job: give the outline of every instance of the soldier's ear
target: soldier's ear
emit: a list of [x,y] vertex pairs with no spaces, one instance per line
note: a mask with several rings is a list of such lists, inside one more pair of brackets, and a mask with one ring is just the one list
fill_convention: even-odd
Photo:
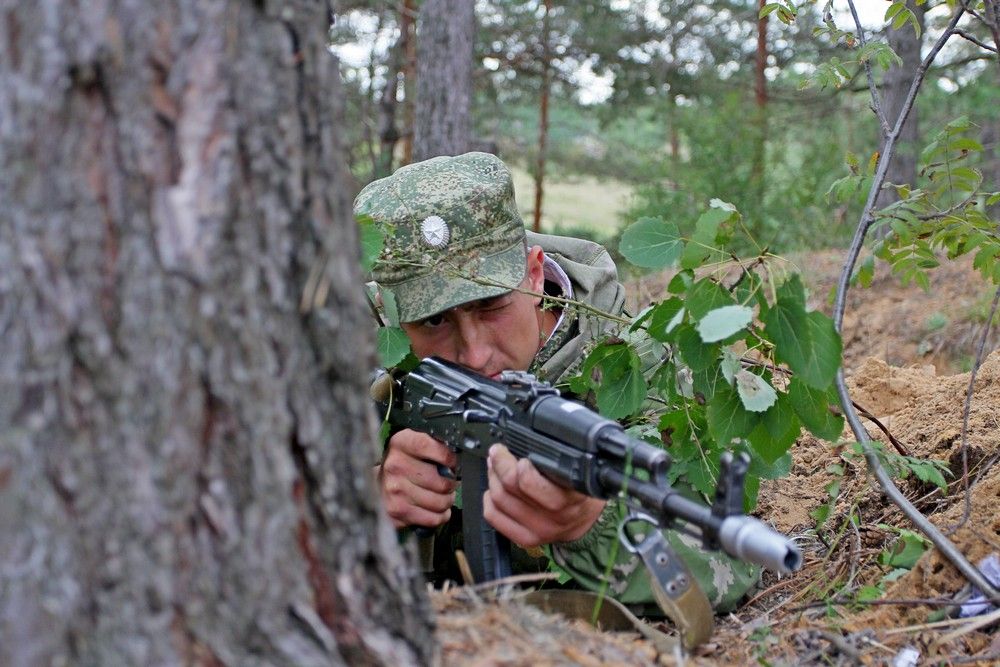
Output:
[[[541,247],[536,245],[528,249],[526,260],[526,278],[528,283],[528,287],[531,291],[541,293],[544,288],[544,253]],[[539,304],[542,297],[537,297]]]

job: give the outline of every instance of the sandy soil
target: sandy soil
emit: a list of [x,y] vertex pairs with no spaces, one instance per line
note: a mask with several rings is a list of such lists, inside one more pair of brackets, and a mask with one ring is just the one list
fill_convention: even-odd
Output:
[[[785,664],[891,664],[905,648],[916,652],[920,664],[1000,664],[1000,636],[991,627],[973,628],[970,619],[949,619],[956,597],[968,592],[963,576],[934,549],[929,549],[909,572],[893,582],[885,579],[892,569],[879,563],[879,556],[896,542],[898,530],[913,526],[885,496],[852,446],[854,437],[847,430],[836,445],[805,435],[795,444],[791,476],[764,485],[758,514],[799,540],[806,557],[803,571],[781,580],[766,576],[759,593],[737,612],[719,620],[713,640],[685,660],[689,665]],[[897,441],[894,446],[872,420],[864,422],[872,438],[917,458],[942,460],[951,474],[947,493],[911,475],[898,483],[901,490],[938,528],[950,532],[954,545],[973,563],[1000,550],[1000,425],[1000,350],[988,356],[979,368],[963,441],[963,414],[971,366],[993,292],[964,262],[947,264],[935,272],[929,292],[901,284],[880,270],[871,288],[852,288],[844,320],[845,368],[853,400],[873,415]],[[675,656],[660,655],[635,635],[599,632],[583,624],[550,617],[523,604],[509,591],[497,598],[454,591],[434,594],[443,665],[614,665],[675,664]],[[812,289],[814,307],[828,310],[828,296],[839,275],[842,252],[824,252],[795,258]],[[842,488],[829,518],[818,531],[811,512],[829,501],[828,486],[838,479]],[[664,283],[661,278],[645,278],[631,286],[640,299],[655,298]],[[867,586],[880,586],[885,592],[875,603],[857,603],[856,596]],[[1000,335],[992,334],[987,350],[997,349]]]

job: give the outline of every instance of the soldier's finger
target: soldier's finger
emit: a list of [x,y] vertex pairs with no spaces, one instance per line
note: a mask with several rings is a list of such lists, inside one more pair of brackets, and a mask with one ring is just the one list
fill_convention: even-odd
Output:
[[454,452],[445,445],[426,434],[410,430],[403,430],[393,436],[390,440],[390,446],[414,458],[441,464],[450,469],[454,470],[457,465],[457,457]]
[[517,544],[526,547],[532,547],[544,544],[545,540],[527,525],[520,520],[510,515],[505,511],[510,507],[501,508],[496,501],[496,495],[493,490],[488,490],[483,497],[483,505],[484,519],[499,532]]
[[[383,499],[388,513],[394,518],[409,523],[414,522],[415,517],[421,517],[424,521],[428,520],[428,514],[441,515],[449,514],[455,498],[455,493],[437,493],[422,488],[403,478],[387,479],[383,486]],[[418,523],[415,525],[437,525],[447,519],[439,519],[434,523]]]
[[502,486],[507,493],[518,493],[517,468],[517,460],[504,445],[495,444],[489,448],[487,466],[492,487],[496,484]]
[[515,477],[517,488],[521,495],[538,505],[551,512],[559,512],[581,501],[585,497],[580,494],[560,486],[543,476],[528,459],[522,459],[517,462],[515,469]]

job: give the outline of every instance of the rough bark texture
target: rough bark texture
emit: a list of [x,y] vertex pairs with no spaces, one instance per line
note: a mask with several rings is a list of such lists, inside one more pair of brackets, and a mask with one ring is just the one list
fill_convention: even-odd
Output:
[[[921,27],[921,35],[917,36],[912,25],[908,23],[898,29],[889,28],[887,35],[889,45],[903,61],[901,66],[893,66],[886,72],[883,83],[884,108],[890,126],[894,126],[921,61],[921,49],[926,5],[917,5],[911,0],[906,4],[914,13]],[[898,184],[913,184],[916,179],[917,159],[921,149],[917,108],[915,104],[900,132],[895,156],[888,166],[886,182]],[[876,205],[882,207],[899,200],[894,188],[882,189]]]
[[[370,472],[375,426],[363,385],[375,357],[360,293],[356,239],[338,136],[338,68],[326,49],[327,5],[323,1],[257,2],[232,0],[118,1],[0,0],[0,388],[0,665],[296,664],[420,664],[433,660],[427,599],[379,506]],[[328,307],[302,316],[298,299],[315,259],[326,254],[331,287]]]
[[414,129],[413,159],[417,161],[440,155],[457,155],[469,150],[471,131],[471,114],[473,44],[475,32],[474,0],[426,0],[421,4],[418,23],[417,68],[417,90]]

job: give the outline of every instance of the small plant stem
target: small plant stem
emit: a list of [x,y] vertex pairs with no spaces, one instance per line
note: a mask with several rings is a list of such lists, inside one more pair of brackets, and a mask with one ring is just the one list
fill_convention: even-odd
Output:
[[477,276],[472,276],[456,272],[455,275],[480,285],[494,287],[499,287],[525,294],[540,297],[547,301],[557,303],[578,309],[604,319],[625,325],[632,325],[632,320],[610,313],[576,300],[553,296],[525,289],[518,286],[511,286],[501,282],[491,280]]
[[883,432],[900,455],[905,456],[913,456],[905,445],[892,435],[886,426],[869,411],[856,402],[852,401],[853,406],[858,410],[861,416],[872,422]]
[[[1000,595],[990,583],[939,530],[911,504],[895,485],[881,463],[868,435],[853,406],[841,367],[837,372],[836,385],[842,408],[853,433],[862,447],[867,464],[890,500],[899,507],[911,522],[927,536],[944,557],[958,569],[968,581],[977,587],[991,600],[1000,602]],[[877,197],[885,180],[889,163],[895,151],[895,145],[905,120],[913,106],[918,91],[929,67],[946,42],[953,34],[966,9],[960,5],[956,10],[947,27],[919,66],[903,104],[895,125],[886,137],[883,152],[879,157],[873,182],[840,277],[834,305],[834,323],[837,331],[841,332],[848,288],[854,267],[873,219],[872,215]]]
[[993,319],[996,314],[1000,300],[1000,287],[998,287],[993,299],[991,309],[980,339],[974,364],[971,370],[969,382],[964,402],[960,449],[962,462],[962,483],[964,490],[964,509],[962,518],[958,523],[945,529],[944,533],[949,536],[964,525],[968,520],[971,513],[971,503],[969,479],[967,438],[972,399],[976,377],[982,362],[983,355]]
[[997,53],[996,47],[991,46],[981,41],[972,35],[962,30],[956,30],[955,33],[961,37],[992,53]]

